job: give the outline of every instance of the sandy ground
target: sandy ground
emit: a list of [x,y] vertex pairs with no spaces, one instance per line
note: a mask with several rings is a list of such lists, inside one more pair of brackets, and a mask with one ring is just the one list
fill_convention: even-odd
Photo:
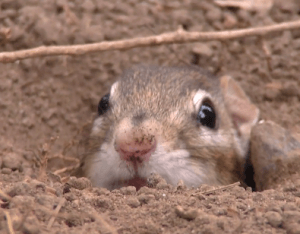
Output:
[[[300,132],[300,30],[272,33],[263,39],[252,37],[220,43],[216,41],[144,48],[137,48],[125,51],[112,51],[76,57],[58,56],[23,60],[10,64],[0,64],[0,173],[0,190],[11,196],[0,200],[0,233],[7,233],[41,233],[300,233],[300,179],[274,189],[256,192],[235,185],[218,189],[207,185],[188,190],[183,184],[173,187],[162,182],[151,188],[144,187],[137,192],[133,186],[111,191],[101,188],[93,188],[87,179],[69,178],[69,171],[56,176],[54,172],[68,166],[76,166],[76,159],[81,155],[80,140],[85,133],[82,129],[91,122],[96,113],[98,101],[121,72],[135,64],[178,65],[194,63],[217,75],[230,74],[240,83],[254,103],[260,108],[262,118],[273,121],[294,132]],[[0,45],[1,51],[11,51],[45,45],[62,45],[97,42],[151,35],[176,30],[180,24],[188,31],[212,31],[250,27],[300,19],[300,2],[295,0],[277,1],[269,13],[263,14],[232,8],[219,9],[209,1],[188,0],[184,1],[116,1],[87,0],[83,1],[42,1],[34,0],[22,1],[1,0],[0,5],[0,28],[11,28],[11,36],[8,41],[2,41]],[[271,59],[267,59],[262,46],[265,42],[271,53]]]

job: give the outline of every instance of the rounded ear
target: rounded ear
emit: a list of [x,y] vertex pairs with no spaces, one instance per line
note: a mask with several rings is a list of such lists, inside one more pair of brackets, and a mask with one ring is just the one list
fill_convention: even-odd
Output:
[[223,94],[226,108],[230,117],[231,117],[234,126],[237,132],[237,135],[239,147],[242,151],[242,154],[246,154],[248,150],[249,141],[252,128],[258,121],[260,112],[258,108],[252,103],[243,90],[235,80],[229,76],[224,76],[220,78],[221,83],[221,87]]

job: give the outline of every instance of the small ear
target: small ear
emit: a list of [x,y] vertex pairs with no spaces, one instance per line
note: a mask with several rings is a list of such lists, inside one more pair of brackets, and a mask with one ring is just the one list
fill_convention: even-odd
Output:
[[252,127],[256,124],[259,118],[259,109],[252,103],[243,90],[235,80],[229,76],[222,76],[221,79],[221,90],[222,88],[226,108],[232,120],[238,135],[239,141],[238,139],[239,146],[243,154],[248,150],[248,144],[250,137]]

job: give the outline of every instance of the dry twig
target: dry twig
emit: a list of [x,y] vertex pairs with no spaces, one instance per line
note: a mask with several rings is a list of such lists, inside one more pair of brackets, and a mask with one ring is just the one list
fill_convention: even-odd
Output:
[[130,39],[115,41],[107,41],[96,43],[82,45],[60,46],[43,46],[31,49],[0,53],[0,62],[7,63],[29,58],[44,56],[67,55],[80,55],[95,52],[114,50],[123,50],[132,48],[177,43],[183,43],[201,41],[221,40],[221,41],[240,38],[250,36],[263,36],[269,33],[279,31],[290,30],[300,28],[300,20],[297,21],[287,22],[266,26],[228,31],[212,32],[187,32],[182,29],[172,32],[164,33],[159,35],[146,37],[141,37]]
[[47,229],[50,229],[52,226],[56,218],[56,217],[58,214],[65,201],[64,197],[63,199],[62,197],[60,201],[59,202],[59,203],[56,208],[54,212],[54,214],[49,221],[48,226],[47,224]]
[[240,184],[240,182],[238,182],[228,185],[219,187],[215,189],[210,190],[200,193],[206,195],[219,191],[222,191],[233,187],[241,185]]
[[9,234],[13,234],[15,233],[13,229],[12,221],[10,215],[8,211],[4,210],[5,215],[7,223],[7,227],[9,232]]
[[47,159],[50,160],[58,158],[66,161],[70,161],[76,163],[76,164],[80,162],[80,160],[76,158],[65,156],[62,154],[56,154],[52,156],[47,157],[49,158]]
[[59,169],[53,172],[53,174],[58,175],[69,171],[73,171],[80,167],[80,163],[75,164],[77,165],[68,166],[70,167],[65,167],[61,169]]

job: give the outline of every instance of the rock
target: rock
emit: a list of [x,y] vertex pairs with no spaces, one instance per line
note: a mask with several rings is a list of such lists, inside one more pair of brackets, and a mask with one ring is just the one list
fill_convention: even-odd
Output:
[[169,186],[166,181],[163,181],[159,182],[156,186],[156,188],[160,190],[167,189],[169,188]]
[[19,182],[15,183],[13,187],[7,192],[8,195],[12,197],[19,195],[23,195],[34,194],[35,191],[31,188],[33,187],[28,184],[29,183],[23,182]]
[[151,174],[149,178],[147,179],[147,183],[149,187],[153,187],[154,188],[160,183],[162,183],[167,184],[165,180],[166,179],[164,179],[158,174]]
[[155,199],[155,196],[153,194],[149,194],[145,195],[146,194],[142,194],[138,196],[137,199],[138,199],[140,203],[144,204],[148,204],[150,201]]
[[128,198],[126,202],[127,204],[128,205],[133,208],[135,208],[139,207],[141,203],[140,202],[136,197],[131,197],[129,198]]
[[296,211],[297,209],[297,207],[295,203],[290,202],[286,203],[283,207],[283,210],[286,211]]
[[30,216],[26,218],[26,222],[22,225],[23,233],[33,234],[37,234],[41,232],[41,231],[40,227],[41,228],[39,224],[39,222],[35,216]]
[[92,2],[94,1],[89,0],[85,0],[81,5],[81,6],[84,11],[91,12],[95,11],[96,7],[94,3]]
[[136,187],[132,186],[128,186],[126,187],[122,187],[120,190],[120,192],[124,195],[132,195],[136,194]]
[[88,188],[92,186],[90,180],[84,177],[79,178],[75,177],[70,177],[69,182],[68,180],[67,184],[74,188],[80,190],[84,190],[82,189]]
[[291,222],[286,224],[285,225],[285,229],[287,230],[287,234],[300,234],[300,225],[299,223]]
[[266,122],[262,122],[258,124],[252,129],[251,138],[251,160],[254,170],[254,179],[256,183],[256,189],[260,191],[277,187],[284,184],[293,177],[298,177],[300,169],[300,136],[292,133],[273,122],[268,121]]
[[102,195],[109,195],[110,193],[110,191],[108,189],[104,188],[93,187],[92,190],[92,192],[99,196]]
[[3,168],[1,171],[2,174],[10,174],[12,171],[12,169],[10,168]]
[[286,222],[299,222],[300,220],[300,212],[296,211],[284,211],[283,214],[283,216]]
[[209,45],[205,43],[195,43],[195,44],[192,49],[192,53],[199,55],[205,56],[209,58],[212,57],[213,53],[213,51]]
[[93,199],[93,204],[97,207],[103,208],[105,210],[110,209],[108,208],[112,207],[112,201],[109,199],[105,197],[95,197],[97,198]]
[[282,223],[282,219],[283,220],[281,215],[277,212],[271,211],[269,211],[265,213],[265,217],[270,225],[275,228],[279,227]]
[[196,209],[185,209],[182,207],[181,206],[177,206],[175,209],[175,213],[181,218],[188,220],[194,220],[198,215],[198,210]]
[[206,18],[209,22],[213,22],[220,21],[222,18],[222,12],[219,8],[215,7],[210,7],[212,8],[208,10],[205,16],[206,16]]
[[229,47],[228,48],[231,53],[235,53],[237,54],[243,52],[243,48],[239,42],[237,41],[232,41],[229,45]]
[[21,157],[15,153],[13,152],[9,153],[7,153],[3,158],[3,168],[9,168],[13,170],[19,170],[21,168],[22,160],[21,162]]
[[177,191],[182,190],[186,190],[187,189],[186,185],[185,185],[183,180],[179,180],[179,182],[177,184],[177,189],[176,187]]
[[275,3],[276,7],[282,11],[283,12],[290,13],[290,14],[294,12],[298,12],[296,11],[300,10],[299,3],[298,5],[297,1],[290,0],[287,0],[283,1],[275,1]]
[[224,12],[224,21],[223,23],[225,28],[227,29],[231,29],[237,26],[238,22],[238,21],[235,15],[229,12]]

